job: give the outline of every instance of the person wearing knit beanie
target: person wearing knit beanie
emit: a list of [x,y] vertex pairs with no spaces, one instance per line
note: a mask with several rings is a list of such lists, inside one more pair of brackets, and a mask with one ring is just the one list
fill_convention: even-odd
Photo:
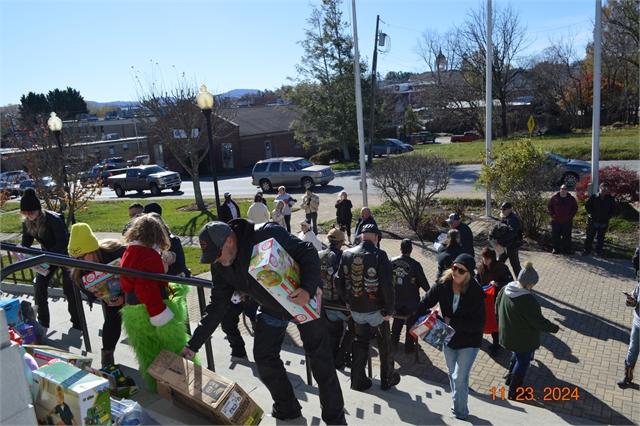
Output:
[[38,198],[34,189],[28,188],[24,193],[21,199],[20,204],[20,209],[22,212],[35,211],[43,209],[42,208],[40,199]]
[[508,397],[512,400],[516,399],[518,388],[524,387],[523,382],[531,360],[533,356],[534,351],[540,347],[540,332],[556,333],[564,329],[543,317],[540,305],[531,292],[532,288],[538,283],[539,277],[531,262],[527,261],[518,275],[517,281],[508,284],[500,290],[496,299],[496,313],[499,329],[499,344],[507,350],[513,351],[505,382],[509,388]]
[[71,226],[68,248],[68,253],[73,257],[80,256],[98,250],[100,246],[98,239],[86,223],[77,223]]
[[531,289],[534,285],[538,283],[539,277],[537,271],[533,267],[532,262],[528,261],[524,263],[523,268],[519,274],[517,280],[523,287]]

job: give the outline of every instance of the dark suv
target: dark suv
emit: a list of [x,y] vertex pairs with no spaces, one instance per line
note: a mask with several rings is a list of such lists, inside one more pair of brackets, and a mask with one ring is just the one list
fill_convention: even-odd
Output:
[[298,157],[288,157],[284,158],[273,158],[259,161],[255,165],[252,172],[252,185],[260,187],[264,192],[269,191],[281,185],[286,186],[300,186],[304,188],[311,188],[318,184],[324,186],[336,177],[335,176],[330,166],[315,165],[304,158]]

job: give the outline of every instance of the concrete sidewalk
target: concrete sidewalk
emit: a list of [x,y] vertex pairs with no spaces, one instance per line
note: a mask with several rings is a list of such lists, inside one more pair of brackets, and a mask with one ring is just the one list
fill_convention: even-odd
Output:
[[[471,372],[470,419],[472,423],[515,424],[591,424],[595,422],[607,424],[638,424],[640,420],[640,390],[637,386],[623,390],[615,386],[622,373],[623,361],[628,347],[632,310],[624,306],[623,290],[630,292],[636,284],[630,261],[597,257],[557,256],[529,249],[525,244],[520,255],[521,261],[531,260],[541,277],[535,292],[545,317],[562,325],[566,331],[553,335],[543,333],[541,344],[525,380],[525,385],[534,388],[535,404],[513,403],[491,399],[491,388],[502,388],[509,357],[505,349],[495,358],[489,357],[486,339]],[[405,355],[402,343],[396,355],[396,362],[403,379],[396,389],[386,392],[380,391],[378,381],[374,380],[374,387],[365,393],[350,391],[348,381],[350,373],[339,372],[350,424],[397,424],[401,422],[417,424],[456,424],[460,422],[451,418],[449,409],[451,405],[446,367],[442,354],[421,341],[420,361],[416,363],[413,355]],[[307,387],[303,355],[297,329],[290,325],[283,349],[283,358],[302,404],[304,417],[294,424],[317,424],[321,421],[316,387]],[[240,383],[266,412],[270,411],[272,400],[259,381],[253,362],[229,359],[230,350],[219,328],[212,337],[217,372]],[[52,326],[47,343],[76,352],[82,351],[81,335],[70,327],[65,301],[59,300],[52,303]],[[133,397],[152,411],[169,416],[168,424],[182,423],[195,424],[202,421],[174,408],[156,395],[144,391]],[[422,263],[429,281],[433,284],[437,268],[436,255],[433,245],[414,242],[414,257]],[[102,323],[101,311],[98,307],[91,312],[86,309],[95,357],[99,365],[99,330]],[[133,370],[138,369],[135,359],[124,335],[116,350],[116,360]],[[323,196],[321,200],[319,222],[335,220],[334,196]],[[579,398],[566,401],[541,401],[546,393],[558,397],[564,387],[578,390]],[[399,241],[384,237],[382,247],[391,258],[400,254]],[[194,291],[188,300],[192,328],[200,315]],[[474,234],[485,232],[490,223],[475,219],[471,224]],[[297,235],[299,221],[304,218],[304,212],[293,213],[292,227]],[[185,245],[197,245],[197,236],[182,238]],[[246,344],[251,347],[253,341],[243,326]],[[378,375],[378,359],[374,352],[374,375]],[[115,237],[120,235],[98,233],[98,238]],[[265,418],[265,424],[276,424],[273,418]],[[354,213],[362,206],[354,199]],[[372,206],[379,203],[379,199],[370,198]],[[326,240],[326,234],[320,233],[320,240]],[[482,247],[476,246],[477,256]],[[3,240],[12,236],[0,235]]]

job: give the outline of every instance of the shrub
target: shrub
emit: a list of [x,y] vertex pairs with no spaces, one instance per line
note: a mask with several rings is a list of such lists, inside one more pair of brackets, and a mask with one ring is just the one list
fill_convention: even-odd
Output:
[[[615,166],[608,166],[599,170],[599,183],[607,183],[609,187],[609,192],[618,203],[626,203],[639,201],[640,180],[636,172],[623,167]],[[576,196],[578,200],[585,200],[589,198],[588,189],[588,185],[591,181],[591,176],[589,175],[581,179],[576,186]]]
[[332,158],[331,153],[331,151],[326,150],[324,151],[320,151],[310,157],[309,161],[310,161],[315,164],[324,165],[329,165]]

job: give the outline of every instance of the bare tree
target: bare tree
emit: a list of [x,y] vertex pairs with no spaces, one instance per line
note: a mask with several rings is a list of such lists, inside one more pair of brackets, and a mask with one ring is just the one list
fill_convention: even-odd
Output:
[[[149,122],[150,126],[148,137],[156,137],[164,147],[167,147],[186,172],[192,177],[196,204],[201,211],[207,209],[201,192],[199,164],[209,158],[209,149],[206,122],[202,112],[196,104],[196,98],[199,91],[196,82],[188,82],[183,73],[172,87],[166,87],[162,81],[154,78],[141,77],[137,72],[135,78],[138,91],[137,95],[140,105],[149,110],[157,120],[153,124],[151,118],[140,118]],[[218,141],[232,133],[234,126],[229,123],[235,116],[235,110],[231,109],[231,103],[229,99],[223,98],[217,98],[212,111],[212,121],[213,147],[215,151],[215,158],[221,158],[221,150]]]
[[413,153],[394,157],[375,163],[371,171],[372,184],[381,191],[384,200],[389,201],[393,208],[397,208],[412,230],[417,233],[420,221],[432,197],[447,188],[451,174],[449,161],[445,157],[434,155]]

